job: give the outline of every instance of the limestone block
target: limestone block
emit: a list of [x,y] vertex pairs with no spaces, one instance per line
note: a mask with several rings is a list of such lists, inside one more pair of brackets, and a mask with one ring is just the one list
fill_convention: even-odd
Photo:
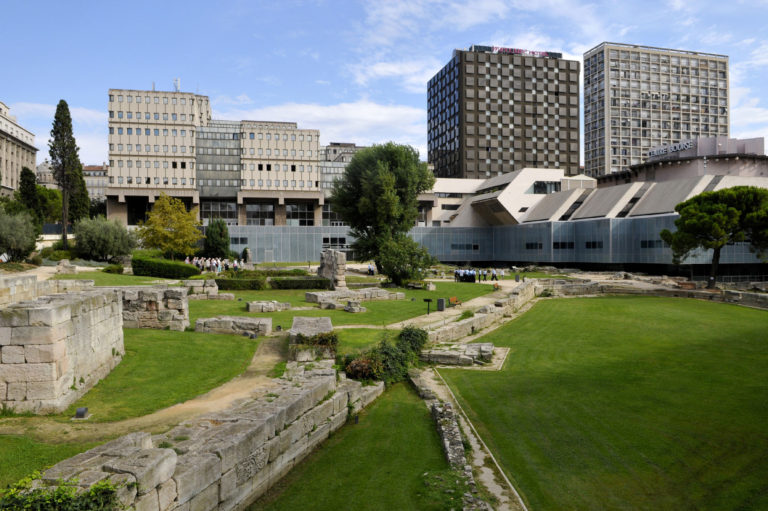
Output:
[[208,511],[216,509],[219,497],[219,492],[218,483],[215,483],[206,488],[191,500],[190,503],[189,511]]
[[50,381],[58,379],[57,368],[55,363],[38,363],[34,364],[0,364],[0,380],[4,380],[7,382],[27,382]]
[[345,392],[337,392],[332,396],[331,400],[333,403],[333,413],[337,414],[342,411],[346,410],[346,408],[348,401],[348,394]]
[[292,326],[289,332],[289,336],[290,342],[297,342],[298,335],[302,335],[306,337],[311,337],[319,333],[329,332],[333,331],[333,329],[330,317],[307,317],[295,316],[293,320]]
[[7,345],[11,344],[11,334],[12,328],[10,327],[0,327],[0,346]]
[[[178,504],[182,504],[191,500],[200,493],[201,489],[210,486],[221,477],[221,463],[218,457],[213,454],[187,454],[179,457],[173,477],[176,487]],[[218,500],[218,489],[216,497]]]
[[110,477],[110,481],[117,485],[117,500],[120,505],[126,508],[134,503],[137,493],[136,484],[136,478],[130,474],[125,473],[123,474],[112,474]]
[[161,484],[157,489],[159,511],[166,511],[173,505],[177,495],[176,488],[176,482],[172,479],[169,480]]
[[136,498],[134,506],[134,511],[159,511],[159,507],[157,490],[153,488],[153,489],[144,495],[140,495]]
[[49,344],[61,341],[74,333],[72,322],[64,322],[51,327],[45,326],[21,326],[12,329],[11,340],[11,344],[19,345],[34,344]]
[[29,326],[52,326],[71,319],[71,310],[69,306],[65,304],[60,304],[56,305],[52,304],[44,307],[29,309]]
[[12,308],[0,309],[0,327],[9,327],[28,326],[29,320],[28,310],[23,308],[11,307]]
[[26,398],[27,386],[27,382],[8,382],[7,385],[7,399],[10,401],[24,401]]
[[0,401],[2,401],[6,400],[7,392],[7,385],[4,381],[0,381]]
[[32,344],[23,346],[24,350],[25,358],[28,363],[38,363],[53,362],[62,358],[66,355],[66,341],[62,341],[51,344],[44,344],[38,345]]
[[24,346],[8,345],[1,348],[0,353],[0,359],[3,364],[21,364],[25,363]]
[[265,422],[240,421],[223,428],[210,440],[206,450],[217,455],[221,462],[221,471],[227,471],[248,457],[262,446],[267,439],[267,428]]
[[135,476],[139,487],[139,495],[145,494],[170,478],[174,473],[177,463],[177,454],[171,449],[142,449],[130,455],[105,464],[104,469],[111,472],[122,473],[129,473]]
[[56,399],[60,394],[54,382],[30,382],[26,384],[27,386],[27,390],[26,399],[31,400],[45,400]]

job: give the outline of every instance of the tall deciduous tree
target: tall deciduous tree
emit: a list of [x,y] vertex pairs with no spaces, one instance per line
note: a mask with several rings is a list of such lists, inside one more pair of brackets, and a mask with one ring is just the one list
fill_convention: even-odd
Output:
[[53,176],[62,192],[62,244],[64,248],[68,249],[67,236],[67,222],[69,218],[69,208],[70,198],[79,185],[78,172],[82,179],[82,166],[79,159],[78,148],[73,133],[71,117],[67,103],[63,99],[58,103],[51,132],[51,139],[49,143],[49,151]]
[[713,250],[708,288],[714,288],[722,248],[728,244],[745,241],[749,241],[751,250],[761,256],[768,250],[768,190],[755,187],[740,186],[711,192],[705,192],[679,204],[674,208],[681,216],[675,220],[676,231],[672,232],[666,229],[660,233],[661,239],[672,248],[674,261],[677,265],[697,248]]
[[197,219],[197,208],[187,211],[185,205],[181,200],[162,194],[157,199],[145,222],[140,223],[137,233],[144,247],[160,249],[163,253],[172,258],[177,255],[185,256],[194,254],[198,240],[203,236],[199,229],[200,223]]
[[44,222],[52,223],[58,221],[62,216],[62,197],[61,192],[57,189],[50,189],[41,185],[37,185],[37,190],[41,214]]
[[351,233],[356,239],[353,246],[357,257],[362,260],[373,259],[379,272],[384,272],[381,259],[386,246],[386,254],[396,254],[418,259],[415,263],[411,260],[401,260],[402,265],[394,271],[387,265],[389,273],[383,273],[396,281],[401,280],[405,274],[413,275],[407,270],[430,258],[424,249],[406,241],[406,234],[413,227],[418,216],[418,194],[430,190],[434,183],[434,177],[425,163],[419,161],[418,153],[413,147],[391,143],[376,145],[357,153],[347,167],[342,178],[335,182],[331,199],[332,207],[351,228]]

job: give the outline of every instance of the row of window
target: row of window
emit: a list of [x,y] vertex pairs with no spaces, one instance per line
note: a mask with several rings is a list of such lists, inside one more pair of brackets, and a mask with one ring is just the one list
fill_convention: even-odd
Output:
[[[127,95],[125,99],[127,103],[131,103],[135,100],[136,103],[142,103],[142,96],[137,95],[135,96]],[[152,98],[149,96],[143,96],[143,102],[149,104],[154,100],[154,104],[160,104],[160,97],[156,96]],[[179,98],[173,97],[170,102],[174,105],[179,104],[184,105],[188,104],[186,98]],[[169,97],[162,97],[162,104],[169,104]],[[109,95],[109,102],[115,102],[115,95]],[[117,95],[117,102],[123,102],[123,95]],[[193,104],[193,100],[190,100],[190,105]]]
[[[109,127],[109,134],[112,135],[116,132],[119,136],[124,134],[131,135],[135,134],[138,135],[142,135],[142,128],[138,128],[126,127],[128,128],[118,127],[115,131],[115,127]],[[169,136],[169,134],[174,137],[178,135],[185,137],[187,130],[183,129],[179,130],[175,129],[162,129],[162,136]],[[155,136],[160,136],[161,130],[159,129],[154,129],[144,128],[143,132],[145,136],[150,136],[152,133]],[[190,130],[190,135],[194,137],[194,131]]]
[[[271,133],[260,133],[248,132],[248,138],[252,140],[256,139],[261,140],[271,140],[273,136]],[[297,135],[291,133],[290,138],[291,141],[300,141],[305,141],[305,135],[301,134]],[[280,140],[281,136],[279,133],[274,133],[274,140]],[[282,134],[282,140],[286,141],[289,140],[289,136],[286,134]],[[306,135],[306,141],[311,142],[313,139],[312,135]]]
[[[655,240],[640,240],[640,248],[664,248],[664,243],[661,239]],[[553,242],[552,248],[556,250],[568,249],[569,250],[575,249],[575,242],[571,241],[562,241],[560,242]],[[585,242],[585,249],[603,249],[603,243],[602,239],[597,241],[589,241]],[[528,242],[524,245],[526,250],[543,250],[543,242]]]
[[[140,168],[143,166],[146,168],[161,168],[161,161],[154,161],[144,160],[142,165],[142,160],[135,160],[135,168]],[[187,162],[183,162],[171,161],[169,166],[169,161],[162,161],[162,168],[166,169],[170,168],[175,169],[179,168],[182,169],[187,169]],[[125,167],[132,168],[134,164],[132,160],[125,160]],[[124,160],[117,160],[117,167],[121,169],[124,165]],[[115,167],[115,160],[110,160],[110,167]],[[189,168],[194,170],[194,162],[189,162]]]
[[[109,143],[109,151],[115,151],[116,146],[118,152],[122,152],[124,149],[128,152],[142,152],[142,144],[117,144]],[[167,153],[170,147],[172,153],[187,153],[187,146],[181,146],[171,145],[173,146],[163,145],[162,148],[162,152]],[[143,146],[144,148],[144,152],[152,152],[152,148],[155,153],[161,152],[161,145],[156,145],[152,146],[147,144]],[[190,154],[192,151],[192,147],[190,147]]]
[[[137,176],[135,179],[135,184],[139,185],[143,183],[148,185],[152,184],[159,185],[162,178],[162,184],[166,185],[170,184],[175,185],[181,184],[183,186],[187,186],[187,178],[183,177],[182,178],[172,177],[170,178],[166,176],[161,178],[157,177],[152,178],[148,177],[144,178]],[[125,177],[125,182],[123,176],[117,176],[117,184],[134,184],[134,176],[129,176]],[[191,187],[195,185],[195,181],[194,177],[189,179]],[[113,183],[113,177],[110,177],[110,183]]]
[[[134,119],[134,113],[129,111],[128,112],[118,111],[117,112],[109,110],[109,119]],[[145,112],[143,118],[146,120],[160,120],[162,115],[162,120],[167,121],[169,120],[169,113],[156,113]],[[170,120],[175,121],[179,120],[182,121],[187,121],[187,114],[180,114],[172,113],[170,116]],[[142,112],[135,112],[135,120],[142,120]],[[189,119],[192,123],[194,120],[194,114],[190,114]]]
[[[200,186],[235,187],[240,186],[245,187],[247,182],[250,187],[256,187],[258,182],[258,187],[264,187],[266,181],[266,187],[281,187],[281,180],[277,179],[273,180],[269,179],[265,180],[261,179],[257,180],[253,179],[248,180],[244,179],[239,180],[235,179],[200,179],[199,182]],[[289,181],[291,187],[296,188],[296,187],[303,188],[313,188],[313,181],[309,180],[282,180],[282,186],[286,188],[289,186]],[[315,182],[315,186],[317,186],[317,182]]]

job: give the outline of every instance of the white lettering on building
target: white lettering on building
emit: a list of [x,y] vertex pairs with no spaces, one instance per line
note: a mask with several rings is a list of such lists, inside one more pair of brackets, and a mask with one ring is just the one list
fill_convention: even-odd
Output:
[[661,156],[694,148],[696,146],[696,142],[692,140],[688,140],[666,146],[661,146],[650,149],[648,153],[648,158],[652,157]]

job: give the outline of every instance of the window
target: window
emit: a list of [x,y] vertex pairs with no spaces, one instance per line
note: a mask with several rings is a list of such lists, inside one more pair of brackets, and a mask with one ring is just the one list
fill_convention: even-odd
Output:
[[123,128],[119,127],[117,131],[118,131],[118,135],[122,135],[123,133]]
[[479,245],[477,244],[473,244],[469,243],[467,244],[451,244],[451,250],[479,250]]
[[145,120],[149,120],[150,118],[150,114],[151,113],[147,112],[145,114]]
[[118,111],[118,118],[122,119],[123,117],[123,113],[122,111]]
[[249,139],[253,140],[255,137],[255,133],[251,132],[249,134]]
[[168,120],[168,115],[167,113],[163,113],[163,120]]
[[177,119],[177,114],[173,113],[172,116],[171,115],[173,121],[176,121]]
[[132,114],[133,116],[132,112],[128,111],[127,114],[127,119],[132,119]]
[[[118,184],[123,184],[123,176],[118,176]],[[110,183],[112,182],[111,180]]]
[[290,170],[293,172],[297,171],[296,170],[296,165],[290,165]]
[[109,127],[109,134],[114,134],[114,129],[113,127]]
[[640,245],[641,248],[663,248],[664,244],[662,240],[658,239],[654,239],[650,240],[641,240]]
[[150,130],[149,128],[145,128],[144,132],[146,136],[150,136],[151,131]]
[[233,225],[237,223],[237,206],[235,202],[215,201],[201,201],[201,219],[207,219],[209,220],[217,218],[224,219],[227,224]]
[[186,105],[186,100],[185,98],[181,98],[181,105]]
[[109,95],[109,102],[114,102],[114,97],[113,95]]
[[181,185],[186,185],[186,179],[187,178],[183,177],[181,179]]
[[322,226],[345,226],[348,225],[344,223],[341,218],[336,212],[332,211],[330,204],[327,203],[323,205],[322,212]]
[[603,248],[603,244],[602,240],[598,240],[600,241],[589,241],[585,242],[585,248],[588,249],[601,249]]
[[526,250],[542,250],[544,245],[540,242],[527,242],[525,245]]
[[569,241],[565,242],[553,242],[553,249],[557,250],[562,249],[574,249],[575,245],[573,241]]
[[159,97],[154,97],[154,102],[155,104],[159,104]]
[[168,99],[169,98],[165,97],[163,99],[163,104],[168,104]]
[[182,121],[186,121],[186,114],[181,114],[180,116],[180,120]]
[[442,204],[441,207],[442,210],[446,210],[453,211],[457,210],[460,208],[460,204]]
[[168,177],[163,177],[163,183],[164,185],[168,185]]
[[256,203],[254,204],[246,204],[246,225],[274,225],[274,205],[271,203]]
[[[286,225],[293,226],[314,226],[314,209],[312,204],[304,202],[292,203],[286,202],[285,206],[286,210]],[[283,187],[287,187],[287,181],[284,181]]]
[[159,113],[154,113],[154,120],[159,120]]
[[126,129],[126,131],[127,135],[131,135],[133,134],[132,131],[134,131],[130,127]]

